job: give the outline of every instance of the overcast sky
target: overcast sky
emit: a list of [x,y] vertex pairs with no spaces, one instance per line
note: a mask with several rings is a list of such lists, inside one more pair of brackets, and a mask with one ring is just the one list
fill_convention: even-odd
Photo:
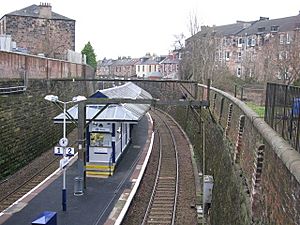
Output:
[[[251,0],[247,1],[233,0],[152,0],[150,1],[142,0],[49,0],[44,2],[50,3],[53,11],[69,18],[76,20],[76,51],[81,51],[85,44],[90,41],[95,50],[98,60],[104,57],[111,58],[116,58],[120,56],[142,57],[147,52],[159,54],[167,54],[175,40],[174,35],[183,33],[189,38],[188,27],[189,15],[195,12],[199,20],[200,25],[221,25],[234,23],[238,20],[243,20],[248,21],[255,20],[262,16],[272,19],[298,15],[300,8],[300,1],[296,0],[286,0],[282,1],[268,0]],[[40,4],[40,1],[24,0],[9,0],[0,6],[0,17],[10,12],[24,8],[33,4]]]

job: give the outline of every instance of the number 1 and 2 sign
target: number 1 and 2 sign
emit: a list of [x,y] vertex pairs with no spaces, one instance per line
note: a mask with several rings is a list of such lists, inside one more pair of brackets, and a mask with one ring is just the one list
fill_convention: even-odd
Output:
[[75,149],[72,147],[67,147],[68,143],[68,139],[66,138],[62,138],[61,140],[60,138],[59,145],[60,143],[61,147],[54,147],[54,154],[57,155],[63,155],[64,147],[65,149],[67,157],[68,156],[74,156],[75,152]]
[[[66,155],[69,156],[74,156],[75,152],[75,149],[72,147],[65,147],[66,151]],[[54,154],[57,155],[63,155],[63,147],[54,147]]]

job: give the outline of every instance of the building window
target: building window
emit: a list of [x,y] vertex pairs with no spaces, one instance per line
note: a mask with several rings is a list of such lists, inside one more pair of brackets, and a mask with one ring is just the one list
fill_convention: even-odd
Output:
[[151,65],[149,65],[149,72],[151,72]]
[[98,133],[94,132],[90,134],[90,146],[93,147],[111,147],[111,134],[109,133]]
[[240,67],[238,67],[236,73],[237,77],[241,77],[241,72],[242,72]]
[[229,61],[230,57],[230,53],[231,52],[227,51],[225,53],[225,60],[228,61]]
[[240,52],[237,53],[237,58],[238,62],[240,62],[242,58],[242,53]]
[[142,71],[144,72],[145,71],[144,64],[142,67]]
[[286,33],[286,44],[290,44],[290,40],[291,42],[290,37],[289,33]]
[[263,33],[265,31],[265,27],[259,27],[258,29],[258,33]]
[[280,34],[279,39],[280,44],[283,44],[284,42],[284,34]]
[[238,47],[242,47],[242,46],[244,42],[243,38],[241,36],[238,40]]
[[278,30],[279,26],[275,25],[274,25],[272,26],[271,27],[271,32],[278,32]]
[[279,61],[280,60],[286,60],[288,57],[288,52],[286,51],[280,51],[278,54]]
[[251,46],[252,40],[252,38],[250,37],[248,37],[247,42],[247,46]]
[[222,61],[222,54],[221,50],[218,50],[217,55],[217,59],[220,61]]
[[138,72],[140,72],[140,66],[138,66]]
[[251,67],[249,70],[249,77],[253,77],[253,72]]

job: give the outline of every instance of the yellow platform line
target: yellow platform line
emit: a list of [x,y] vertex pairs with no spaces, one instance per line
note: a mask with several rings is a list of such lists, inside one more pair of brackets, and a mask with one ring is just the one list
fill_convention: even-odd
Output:
[[86,165],[86,169],[110,169],[114,170],[115,166],[100,165]]
[[87,175],[93,175],[106,176],[113,175],[113,170],[110,174],[110,172],[103,172],[105,171],[101,172],[90,171],[86,171]]

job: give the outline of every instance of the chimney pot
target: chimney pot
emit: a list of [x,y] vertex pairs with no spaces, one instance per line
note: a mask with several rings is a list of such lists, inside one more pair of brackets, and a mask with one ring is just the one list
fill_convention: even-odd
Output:
[[52,8],[50,4],[51,3],[41,3],[39,7],[39,15],[41,18],[45,18],[50,19],[52,16]]

